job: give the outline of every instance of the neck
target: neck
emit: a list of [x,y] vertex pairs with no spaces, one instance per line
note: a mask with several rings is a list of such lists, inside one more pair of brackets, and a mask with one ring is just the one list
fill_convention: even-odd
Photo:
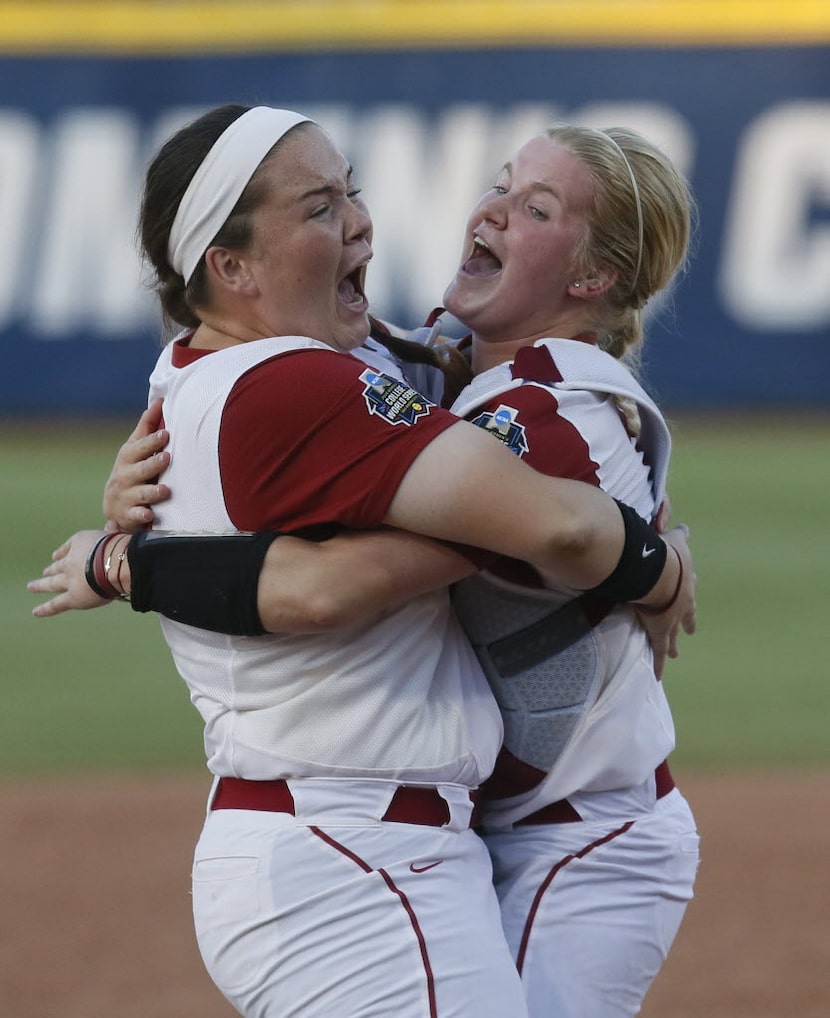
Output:
[[[522,348],[531,346],[539,340],[550,338],[578,338],[584,341],[590,327],[583,314],[579,314],[573,309],[564,309],[554,314],[532,314],[524,316],[521,322],[517,322],[518,328],[496,329],[492,331],[473,331],[471,362],[473,373],[478,374],[498,365],[512,361]],[[597,337],[593,333],[587,341],[595,341]]]
[[522,347],[532,345],[538,337],[498,341],[494,342],[485,339],[473,332],[471,351],[471,367],[474,375],[480,374],[496,366],[513,360],[518,352]]
[[587,330],[580,330],[574,326],[566,329],[561,328],[547,329],[535,334],[515,339],[504,339],[498,340],[486,339],[476,333],[472,333],[471,364],[473,374],[477,375],[494,367],[514,360],[517,354],[522,348],[531,346],[540,340],[554,338],[571,340],[595,345],[597,341],[597,333]]
[[255,328],[251,328],[236,320],[226,319],[219,315],[207,314],[191,338],[190,346],[199,349],[218,350],[259,339],[267,334]]

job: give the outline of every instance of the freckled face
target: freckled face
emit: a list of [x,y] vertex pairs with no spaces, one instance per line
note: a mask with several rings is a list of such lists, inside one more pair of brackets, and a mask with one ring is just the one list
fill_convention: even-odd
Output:
[[481,339],[491,342],[555,335],[573,270],[574,258],[592,202],[591,180],[587,169],[570,151],[542,135],[523,145],[512,162],[506,163],[496,183],[477,204],[469,218],[461,264],[444,297],[444,306]]
[[269,185],[267,199],[254,215],[253,239],[247,258],[263,296],[263,306],[269,329],[274,335],[306,335],[344,351],[364,343],[369,331],[368,304],[363,289],[367,262],[371,259],[371,219],[352,180],[351,168],[326,133],[315,125],[301,125],[284,138],[262,169]]

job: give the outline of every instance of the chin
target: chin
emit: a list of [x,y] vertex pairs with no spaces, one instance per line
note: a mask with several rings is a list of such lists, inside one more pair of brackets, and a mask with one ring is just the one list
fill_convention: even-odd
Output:
[[466,286],[464,279],[457,279],[448,288],[444,295],[443,306],[453,315],[463,321],[465,313],[472,313],[482,306],[492,300],[492,296],[488,291],[482,292],[481,286]]
[[331,338],[330,345],[339,350],[344,351],[349,351],[360,346],[365,342],[369,335],[370,329],[369,323],[367,318],[364,325],[359,328],[352,327],[341,329]]

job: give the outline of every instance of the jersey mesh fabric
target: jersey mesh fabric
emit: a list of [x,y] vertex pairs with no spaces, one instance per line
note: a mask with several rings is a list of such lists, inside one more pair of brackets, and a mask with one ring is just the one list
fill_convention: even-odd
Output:
[[[374,624],[343,633],[248,638],[209,633],[166,620],[162,623],[177,665],[204,720],[209,766],[215,773],[253,778],[357,775],[477,786],[492,767],[501,734],[500,716],[484,677],[449,608],[446,591],[421,597]],[[175,444],[166,478],[174,495],[164,508],[161,526],[170,531],[262,529],[273,527],[289,532],[324,524],[377,527],[406,467],[434,435],[456,422],[450,414],[422,402],[413,421],[391,421],[370,412],[364,363],[306,339],[260,340],[178,365],[170,353],[163,354],[153,378],[153,394],[165,395],[165,418]],[[245,399],[233,399],[241,379]]]

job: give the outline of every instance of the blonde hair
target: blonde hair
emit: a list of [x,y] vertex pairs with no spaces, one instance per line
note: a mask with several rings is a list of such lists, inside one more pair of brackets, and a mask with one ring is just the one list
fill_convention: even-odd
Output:
[[[623,359],[636,370],[638,349],[643,339],[642,308],[651,297],[667,287],[686,262],[695,215],[694,200],[688,184],[664,152],[643,137],[627,128],[594,129],[559,123],[545,130],[545,136],[568,150],[583,163],[591,176],[594,200],[576,256],[573,272],[588,277],[603,270],[615,273],[615,283],[592,303],[592,327],[597,333],[599,347],[618,359]],[[473,376],[468,362],[453,346],[437,346],[426,351],[408,349],[408,341],[393,340],[383,329],[372,333],[402,359],[435,363],[448,377],[448,389],[455,395]],[[632,433],[639,434],[640,424],[636,407],[630,400],[616,400]]]
[[593,205],[587,219],[585,232],[576,253],[575,273],[589,277],[604,271],[616,274],[616,281],[593,303],[593,326],[598,336],[598,345],[616,358],[636,361],[636,351],[643,338],[642,309],[650,298],[667,287],[685,265],[695,217],[695,204],[689,185],[665,153],[637,132],[620,126],[601,130],[560,123],[545,130],[545,136],[570,151],[589,171],[593,188]]

